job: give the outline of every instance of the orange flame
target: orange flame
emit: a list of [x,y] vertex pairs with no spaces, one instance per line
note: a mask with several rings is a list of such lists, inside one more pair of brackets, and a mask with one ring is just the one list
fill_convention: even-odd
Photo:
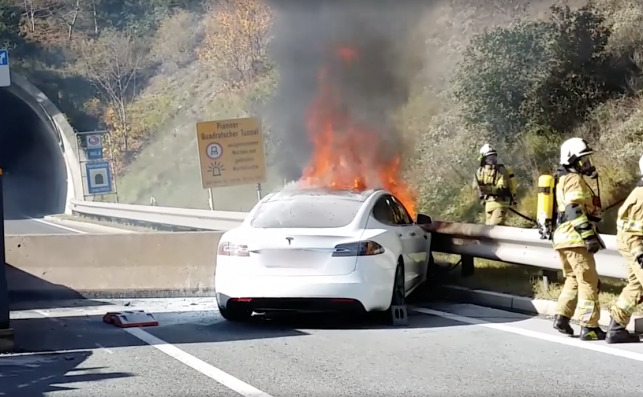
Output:
[[[396,154],[392,159],[385,160],[377,155],[382,152],[384,143],[380,141],[375,130],[354,122],[346,111],[342,110],[339,93],[328,80],[327,69],[321,69],[319,76],[319,91],[311,105],[307,126],[308,133],[314,147],[311,160],[304,171],[300,181],[311,186],[335,189],[347,189],[361,191],[371,188],[384,188],[397,197],[415,220],[416,214],[415,192],[401,179],[400,155]],[[339,47],[337,55],[346,63],[354,63],[358,57],[358,51],[348,47]]]

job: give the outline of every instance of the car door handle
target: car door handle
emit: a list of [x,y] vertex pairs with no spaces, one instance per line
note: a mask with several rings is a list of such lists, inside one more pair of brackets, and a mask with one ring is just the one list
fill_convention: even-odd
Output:
[[411,232],[410,235],[411,236],[413,237],[417,235],[416,234],[415,232]]
[[429,238],[428,237],[425,233],[423,236],[425,240]]
[[401,233],[397,233],[398,237],[402,237],[402,234]]

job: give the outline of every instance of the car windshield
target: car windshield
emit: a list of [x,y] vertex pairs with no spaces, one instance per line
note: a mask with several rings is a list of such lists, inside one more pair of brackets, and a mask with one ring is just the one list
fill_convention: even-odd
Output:
[[251,221],[251,226],[257,228],[334,228],[348,225],[355,217],[363,202],[359,200],[329,195],[327,196],[296,196],[283,199],[270,200],[260,205]]

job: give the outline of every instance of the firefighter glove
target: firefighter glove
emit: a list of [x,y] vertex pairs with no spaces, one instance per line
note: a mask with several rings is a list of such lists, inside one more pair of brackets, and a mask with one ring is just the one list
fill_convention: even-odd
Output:
[[584,241],[586,247],[589,252],[593,254],[597,252],[601,249],[601,245],[597,237],[596,236],[592,236]]

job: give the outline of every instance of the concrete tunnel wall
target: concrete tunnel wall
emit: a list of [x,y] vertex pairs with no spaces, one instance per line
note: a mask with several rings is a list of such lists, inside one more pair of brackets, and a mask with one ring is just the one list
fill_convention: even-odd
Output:
[[[0,89],[0,95],[6,96],[11,95],[24,104],[40,122],[38,128],[42,130],[30,135],[34,136],[38,132],[43,141],[38,144],[48,145],[50,153],[55,145],[62,157],[51,156],[45,159],[39,159],[31,153],[25,152],[28,157],[25,161],[33,162],[42,167],[50,167],[49,174],[54,181],[52,186],[48,188],[47,207],[46,212],[54,213],[59,212],[72,213],[69,205],[71,199],[84,200],[84,191],[83,176],[79,162],[86,159],[83,151],[78,159],[76,135],[65,116],[45,94],[21,75],[12,72],[12,86]],[[9,183],[12,179],[7,175],[4,180]],[[10,103],[12,99],[5,98],[5,103]],[[18,184],[25,184],[21,180]],[[30,140],[24,140],[25,144]]]

